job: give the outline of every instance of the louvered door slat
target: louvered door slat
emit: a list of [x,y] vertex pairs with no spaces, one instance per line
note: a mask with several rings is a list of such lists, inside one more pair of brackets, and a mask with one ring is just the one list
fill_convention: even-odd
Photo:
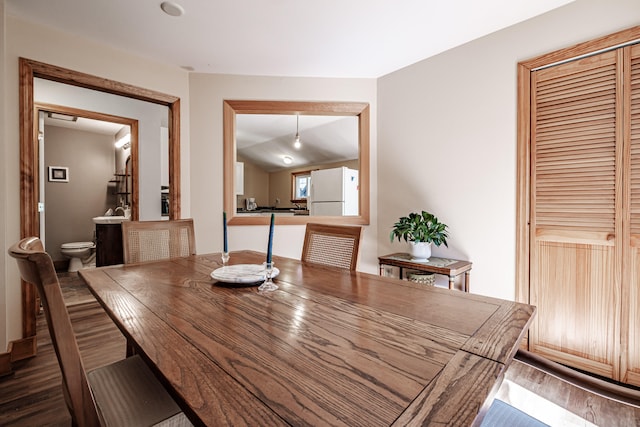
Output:
[[584,123],[560,124],[557,123],[552,126],[543,126],[536,129],[538,133],[536,136],[541,139],[541,142],[544,142],[545,138],[558,138],[572,136],[577,138],[583,136],[588,137],[592,137],[600,135],[611,135],[611,119],[595,120],[593,117],[592,120]]
[[553,144],[548,144],[537,147],[538,155],[550,152],[551,153],[557,152],[572,151],[576,150],[578,148],[582,148],[586,150],[597,149],[601,147],[605,147],[608,149],[611,143],[610,144],[610,137],[607,136],[600,138],[585,139],[582,145],[573,138],[559,138],[555,139]]
[[544,103],[565,99],[586,98],[599,96],[603,93],[615,88],[615,82],[611,83],[610,76],[615,70],[615,66],[601,66],[596,74],[591,70],[587,70],[583,72],[577,73],[572,76],[564,76],[558,79],[548,80],[544,86],[538,86],[536,94],[540,105],[544,107]]

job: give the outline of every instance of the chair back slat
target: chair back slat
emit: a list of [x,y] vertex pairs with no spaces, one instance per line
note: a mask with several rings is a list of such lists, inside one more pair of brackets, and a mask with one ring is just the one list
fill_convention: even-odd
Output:
[[12,246],[8,252],[17,262],[21,276],[24,281],[32,284],[37,288],[47,321],[47,325],[62,373],[64,394],[75,425],[82,426],[97,426],[101,424],[92,393],[88,383],[85,371],[69,315],[65,305],[60,286],[51,257],[45,252],[41,240],[36,237],[31,237],[22,240]]
[[356,269],[359,247],[359,243],[362,227],[358,226],[349,226],[307,223],[302,255],[302,261],[305,262],[347,269],[354,271]]
[[183,219],[167,221],[122,221],[123,251],[123,258],[125,264],[183,257],[195,254],[195,241],[194,224],[192,219]]

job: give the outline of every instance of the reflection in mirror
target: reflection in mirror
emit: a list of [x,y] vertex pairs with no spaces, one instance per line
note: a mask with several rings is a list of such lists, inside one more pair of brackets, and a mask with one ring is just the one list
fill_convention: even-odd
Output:
[[[358,167],[358,117],[351,116],[284,115],[237,114],[236,119],[236,151],[237,161],[243,164],[244,171],[242,192],[236,191],[237,214],[242,215],[274,211],[279,214],[294,215],[308,215],[314,206],[333,204],[337,217],[348,214],[338,208],[341,204],[354,206],[353,214],[358,215],[357,179],[350,182],[354,187],[354,192],[343,191],[348,188],[344,180],[348,176],[338,173],[344,166],[357,175]],[[297,174],[297,186],[298,195],[291,193],[291,182]],[[247,200],[255,201],[255,206],[248,208]],[[315,180],[311,180],[312,171],[316,176]],[[328,170],[322,173],[318,170]]]
[[303,224],[309,221],[367,224],[369,208],[369,109],[367,103],[354,103],[263,101],[224,101],[225,196],[225,211],[234,213],[230,224],[265,224],[271,213],[276,213],[278,224]]

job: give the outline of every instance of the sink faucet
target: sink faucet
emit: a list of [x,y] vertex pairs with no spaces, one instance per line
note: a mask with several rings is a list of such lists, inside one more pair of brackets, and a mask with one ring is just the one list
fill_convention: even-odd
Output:
[[126,216],[126,212],[124,208],[120,206],[119,206],[115,208],[114,213],[117,213],[119,209],[120,210],[122,211],[122,215],[125,216]]

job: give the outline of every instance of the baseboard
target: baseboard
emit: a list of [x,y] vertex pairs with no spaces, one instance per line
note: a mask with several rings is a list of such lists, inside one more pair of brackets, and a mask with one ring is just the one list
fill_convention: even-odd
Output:
[[25,338],[16,340],[9,343],[7,352],[3,353],[0,353],[0,376],[8,375],[12,373],[12,363],[21,360],[31,357],[36,356],[37,343],[36,336],[35,336]]
[[528,351],[518,350],[514,358],[519,361],[569,383],[581,388],[609,399],[632,405],[640,408],[640,388],[629,385],[607,381],[558,363],[539,355]]
[[13,362],[25,359],[31,357],[35,356],[37,351],[37,343],[36,336],[32,336],[30,337],[24,338],[10,342],[11,356],[11,361]]
[[1,353],[0,356],[0,377],[8,375],[12,373],[11,357],[11,353],[9,352],[5,352],[7,353]]

